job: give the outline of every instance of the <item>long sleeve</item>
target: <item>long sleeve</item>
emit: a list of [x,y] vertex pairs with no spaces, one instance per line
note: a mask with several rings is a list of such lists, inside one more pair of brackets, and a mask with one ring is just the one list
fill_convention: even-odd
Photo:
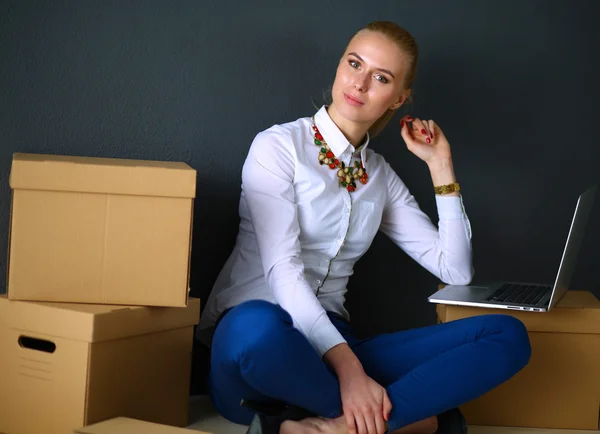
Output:
[[463,205],[462,197],[451,197],[435,196],[439,219],[439,227],[435,226],[430,219],[419,207],[415,199],[410,193],[408,189],[391,167],[386,163],[385,171],[388,182],[388,199],[386,203],[380,228],[387,236],[413,259],[442,281],[449,284],[467,284],[471,282],[474,272],[472,264],[471,227]]
[[295,202],[294,179],[296,155],[291,139],[285,130],[274,131],[269,130],[259,134],[253,142],[242,170],[242,200],[246,201],[257,242],[267,282],[280,306],[290,314],[296,327],[308,340],[320,355],[325,354],[330,348],[345,341],[330,320],[305,278],[299,239],[300,230]]

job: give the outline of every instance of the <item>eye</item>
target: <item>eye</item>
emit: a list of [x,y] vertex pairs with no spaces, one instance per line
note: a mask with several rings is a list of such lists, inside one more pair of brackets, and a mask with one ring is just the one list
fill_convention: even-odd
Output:
[[350,62],[349,63],[352,68],[358,69],[360,65],[358,61],[352,59],[348,61]]
[[380,81],[382,83],[387,83],[389,82],[387,78],[384,76],[380,75],[376,75],[376,80]]

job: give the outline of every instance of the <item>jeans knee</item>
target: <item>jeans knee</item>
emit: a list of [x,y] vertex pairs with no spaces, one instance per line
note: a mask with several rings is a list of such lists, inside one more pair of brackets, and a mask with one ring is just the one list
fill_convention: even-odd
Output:
[[279,305],[260,300],[252,300],[241,304],[235,307],[223,317],[216,330],[213,340],[213,345],[223,345],[227,350],[227,359],[238,359],[242,356],[276,343],[284,333],[288,326],[293,327],[291,317]]
[[507,367],[510,375],[513,375],[525,367],[529,362],[531,355],[531,347],[528,332],[524,323],[520,320],[510,315],[497,315],[498,326],[502,336],[502,341],[504,345],[504,350],[507,357]]

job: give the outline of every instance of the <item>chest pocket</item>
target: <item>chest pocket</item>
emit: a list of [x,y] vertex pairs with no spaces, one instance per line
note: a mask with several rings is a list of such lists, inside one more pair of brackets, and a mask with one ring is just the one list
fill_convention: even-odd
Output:
[[346,238],[358,251],[357,254],[363,254],[368,249],[377,233],[381,223],[383,212],[383,206],[375,202],[364,200],[359,200],[352,204],[352,208],[350,218],[348,234]]

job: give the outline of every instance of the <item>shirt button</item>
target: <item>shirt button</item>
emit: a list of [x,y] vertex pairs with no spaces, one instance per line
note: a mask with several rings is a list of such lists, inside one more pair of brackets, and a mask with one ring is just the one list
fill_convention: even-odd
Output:
[[316,285],[321,285],[322,281],[317,279],[316,282],[315,280]]

